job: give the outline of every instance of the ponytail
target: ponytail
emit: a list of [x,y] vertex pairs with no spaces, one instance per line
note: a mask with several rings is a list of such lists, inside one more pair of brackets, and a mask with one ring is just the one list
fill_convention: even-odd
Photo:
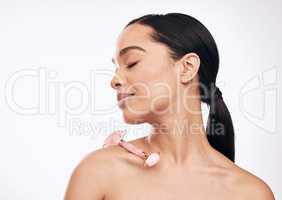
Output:
[[210,91],[209,100],[205,102],[208,104],[210,109],[207,124],[206,131],[208,140],[211,146],[217,150],[228,158],[235,163],[235,153],[234,134],[234,130],[232,120],[228,109],[222,97],[222,94],[218,87],[212,87]]

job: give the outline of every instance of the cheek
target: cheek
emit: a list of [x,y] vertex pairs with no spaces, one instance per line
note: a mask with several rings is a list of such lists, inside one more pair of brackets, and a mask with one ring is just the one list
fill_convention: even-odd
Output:
[[169,112],[169,110],[171,102],[169,94],[167,89],[160,87],[155,87],[157,88],[152,88],[150,94],[137,96],[128,100],[124,109],[124,118],[128,120],[138,120],[138,121],[142,118],[146,119],[146,115],[147,116],[151,114],[155,115],[159,115],[164,114]]
[[151,113],[158,114],[163,114],[168,111],[169,108],[171,104],[172,100],[175,95],[175,89],[176,85],[172,79],[171,77],[160,77],[156,76],[149,80],[149,76],[142,82],[142,86],[138,88],[137,96],[138,98],[132,100],[132,106],[137,109],[144,110]]
[[175,98],[176,98],[176,88],[177,84],[176,83],[177,81],[175,77],[173,72],[170,70],[164,70],[154,77],[154,84],[152,84],[151,90],[150,109],[153,112],[157,114],[163,114],[169,111],[170,106]]
[[167,68],[173,66],[164,66],[164,63],[155,63],[155,65],[152,65],[152,62],[150,62],[152,66],[146,65],[143,63],[142,67],[131,73],[132,82],[130,84],[136,93],[136,98],[133,98],[130,102],[130,107],[136,110],[142,110],[148,112],[161,113],[165,112],[168,108],[170,104],[175,91],[176,83],[173,72]]
[[160,114],[161,114],[167,111],[171,102],[171,97],[174,95],[170,92],[172,91],[171,87],[172,86],[167,83],[163,82],[154,82],[156,81],[148,83],[143,82],[141,87],[137,87],[136,94],[131,98],[126,101],[126,112],[128,112],[134,115],[145,115],[149,113]]
[[150,111],[156,114],[161,114],[167,112],[171,103],[172,97],[173,95],[172,90],[173,92],[172,87],[170,84],[163,82],[159,84],[156,84],[152,89],[152,95],[150,99]]

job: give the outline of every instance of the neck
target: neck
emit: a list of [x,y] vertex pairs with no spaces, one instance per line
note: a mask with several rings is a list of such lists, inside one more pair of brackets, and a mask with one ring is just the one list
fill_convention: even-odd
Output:
[[178,114],[177,113],[168,117],[167,115],[164,120],[159,118],[158,123],[154,123],[152,133],[145,137],[145,142],[151,151],[157,152],[161,152],[161,160],[164,162],[168,162],[179,165],[186,164],[193,162],[193,166],[197,162],[206,161],[212,148],[209,143],[206,136],[203,122],[202,117],[200,104],[199,106],[197,114],[186,113]]

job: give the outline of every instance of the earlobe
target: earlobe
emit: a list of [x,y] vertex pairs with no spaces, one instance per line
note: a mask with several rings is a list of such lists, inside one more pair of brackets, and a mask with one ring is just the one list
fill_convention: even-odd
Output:
[[181,77],[181,81],[183,84],[187,84],[192,82],[192,79],[187,77],[183,77],[182,79]]

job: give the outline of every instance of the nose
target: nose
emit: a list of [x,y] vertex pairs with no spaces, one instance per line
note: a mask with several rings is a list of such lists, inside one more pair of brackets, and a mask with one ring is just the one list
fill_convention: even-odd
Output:
[[111,82],[111,87],[116,90],[117,90],[121,87],[123,83],[119,74],[115,74],[112,79]]

